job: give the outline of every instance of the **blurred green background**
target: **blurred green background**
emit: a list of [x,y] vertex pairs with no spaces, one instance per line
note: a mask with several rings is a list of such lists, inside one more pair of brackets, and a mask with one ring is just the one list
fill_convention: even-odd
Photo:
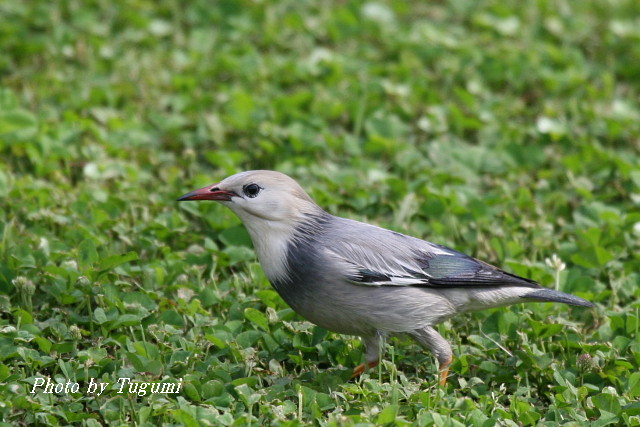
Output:
[[[0,417],[8,424],[156,424],[392,425],[640,425],[639,251],[640,229],[640,4],[636,1],[297,1],[35,1],[0,1]],[[262,273],[245,230],[231,213],[214,203],[174,203],[177,196],[245,169],[276,169],[295,177],[328,212],[370,222],[449,246],[538,281],[597,302],[597,309],[587,310],[547,304],[523,305],[460,316],[439,329],[454,345],[453,375],[446,389],[436,387],[437,370],[432,356],[409,342],[396,341],[381,367],[355,382],[347,381],[351,368],[361,361],[363,348],[357,339],[325,332],[296,316],[270,287]],[[184,381],[181,395],[59,394],[30,393],[36,377],[78,382],[84,388],[92,377],[110,383],[127,376],[142,381]]]

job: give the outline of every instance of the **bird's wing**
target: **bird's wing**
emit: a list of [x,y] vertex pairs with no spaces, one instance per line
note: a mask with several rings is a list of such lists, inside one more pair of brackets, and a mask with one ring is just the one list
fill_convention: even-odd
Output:
[[325,247],[329,258],[338,265],[341,274],[351,283],[368,286],[414,286],[439,288],[452,287],[492,287],[509,286],[540,287],[536,282],[503,271],[493,266],[446,247],[372,226],[361,227],[360,233],[351,233],[341,238],[332,239],[332,244]]

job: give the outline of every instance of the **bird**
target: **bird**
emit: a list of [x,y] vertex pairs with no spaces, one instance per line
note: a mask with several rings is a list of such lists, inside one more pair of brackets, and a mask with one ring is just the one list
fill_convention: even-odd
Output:
[[420,345],[433,353],[438,362],[439,383],[445,386],[453,358],[452,347],[436,329],[436,325],[460,313],[526,302],[554,302],[592,308],[592,303],[580,297],[543,287],[533,280],[515,275],[448,247],[373,225],[333,215],[321,208],[294,179],[283,173],[267,170],[253,170],[234,174],[215,184],[185,194],[176,201],[212,200],[223,204],[239,217],[247,229],[263,271],[271,284],[287,304],[302,317],[323,328],[336,333],[361,337],[365,345],[365,361],[353,370],[352,378],[378,365],[388,336],[409,335]]

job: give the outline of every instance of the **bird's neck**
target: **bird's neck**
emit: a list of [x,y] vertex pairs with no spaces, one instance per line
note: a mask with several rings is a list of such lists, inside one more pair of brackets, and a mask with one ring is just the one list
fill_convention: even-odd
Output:
[[261,265],[266,276],[273,283],[280,282],[290,279],[288,252],[297,241],[313,239],[316,234],[321,232],[323,227],[330,215],[322,210],[318,210],[312,214],[305,214],[290,221],[269,221],[245,222]]
[[261,221],[257,223],[246,226],[253,242],[255,250],[263,270],[268,279],[272,282],[285,279],[287,274],[287,252],[288,244],[293,237],[294,228],[279,221]]

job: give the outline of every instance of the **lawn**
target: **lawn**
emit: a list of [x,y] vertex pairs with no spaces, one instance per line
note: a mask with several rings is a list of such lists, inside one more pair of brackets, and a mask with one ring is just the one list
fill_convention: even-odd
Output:
[[[640,425],[640,4],[636,1],[457,1],[445,2],[123,0],[111,1],[0,1],[0,417],[6,425],[345,425],[489,426],[494,425]],[[275,169],[293,176],[330,213],[368,222],[448,246],[596,303],[594,310],[553,304],[524,304],[458,316],[438,328],[452,344],[455,357],[447,387],[438,387],[436,359],[408,340],[392,340],[381,366],[350,382],[350,370],[364,359],[359,339],[327,332],[297,316],[270,286],[259,265],[245,229],[229,210],[212,202],[176,203],[179,195],[247,169]]]

